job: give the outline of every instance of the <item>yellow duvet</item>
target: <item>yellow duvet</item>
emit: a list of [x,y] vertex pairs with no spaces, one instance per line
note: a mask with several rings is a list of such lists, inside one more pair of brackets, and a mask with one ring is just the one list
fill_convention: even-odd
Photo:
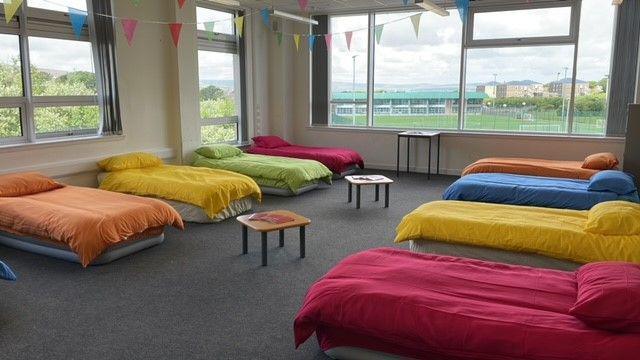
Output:
[[261,197],[260,189],[254,180],[249,177],[229,171],[183,166],[164,165],[159,166],[122,170],[111,172],[100,185],[101,189],[111,191],[178,201],[201,207],[209,217],[213,218],[228,206],[233,201],[251,196],[260,201]]
[[495,248],[512,251],[535,253],[555,258],[569,260],[580,263],[586,263],[600,261],[622,261],[640,263],[640,235],[626,236],[616,236],[588,233],[583,230],[590,211],[582,211],[457,201],[437,201],[425,204],[405,216],[397,228],[396,242],[424,239],[461,244]]

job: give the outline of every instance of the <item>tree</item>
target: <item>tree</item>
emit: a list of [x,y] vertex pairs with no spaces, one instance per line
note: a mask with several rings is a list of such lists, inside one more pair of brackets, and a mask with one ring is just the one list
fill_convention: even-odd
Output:
[[205,87],[200,90],[200,99],[201,101],[206,100],[215,100],[226,96],[225,91],[222,89],[218,87],[213,85],[208,85],[210,86]]

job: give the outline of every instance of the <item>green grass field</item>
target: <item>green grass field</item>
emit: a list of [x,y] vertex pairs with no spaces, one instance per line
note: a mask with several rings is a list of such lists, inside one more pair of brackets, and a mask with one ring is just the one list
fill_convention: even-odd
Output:
[[[531,113],[531,120],[524,120],[509,116],[489,115],[467,115],[465,121],[465,130],[486,131],[522,132],[533,133],[566,133],[566,123],[553,112],[541,112],[539,113]],[[453,130],[457,129],[458,115],[435,115],[431,116],[374,116],[374,127],[390,128],[431,129]],[[577,114],[574,118],[573,133],[587,135],[603,135],[605,130],[604,116],[593,116],[597,114]],[[354,117],[332,115],[332,125],[339,126],[352,126]],[[355,126],[367,126],[366,116],[355,116]]]

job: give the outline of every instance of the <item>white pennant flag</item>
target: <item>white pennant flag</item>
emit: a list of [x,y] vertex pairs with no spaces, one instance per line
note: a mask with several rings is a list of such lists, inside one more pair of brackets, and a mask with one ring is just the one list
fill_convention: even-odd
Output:
[[410,17],[416,36],[417,39],[419,35],[419,33],[420,24],[422,13],[422,12],[420,12]]

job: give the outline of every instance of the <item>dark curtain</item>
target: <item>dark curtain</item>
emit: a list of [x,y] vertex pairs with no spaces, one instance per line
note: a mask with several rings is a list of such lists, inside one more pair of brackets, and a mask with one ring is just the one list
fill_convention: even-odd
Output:
[[122,125],[120,111],[120,105],[118,97],[118,88],[116,66],[116,57],[113,19],[110,17],[112,13],[111,0],[92,0],[97,48],[97,62],[96,67],[102,76],[98,79],[102,88],[103,114],[103,122],[102,135],[118,135],[122,134]]
[[328,15],[321,15],[312,17],[320,23],[313,27],[313,34],[321,35],[316,38],[314,51],[312,53],[312,125],[327,125],[330,105],[329,103],[328,82],[328,53],[326,43],[323,35],[328,33]]
[[614,48],[612,58],[612,69],[610,79],[610,90],[607,127],[607,136],[624,136],[626,132],[628,105],[634,103],[638,63],[638,55],[640,35],[640,1],[634,1],[626,0],[619,6],[617,18],[617,26],[614,41]]

